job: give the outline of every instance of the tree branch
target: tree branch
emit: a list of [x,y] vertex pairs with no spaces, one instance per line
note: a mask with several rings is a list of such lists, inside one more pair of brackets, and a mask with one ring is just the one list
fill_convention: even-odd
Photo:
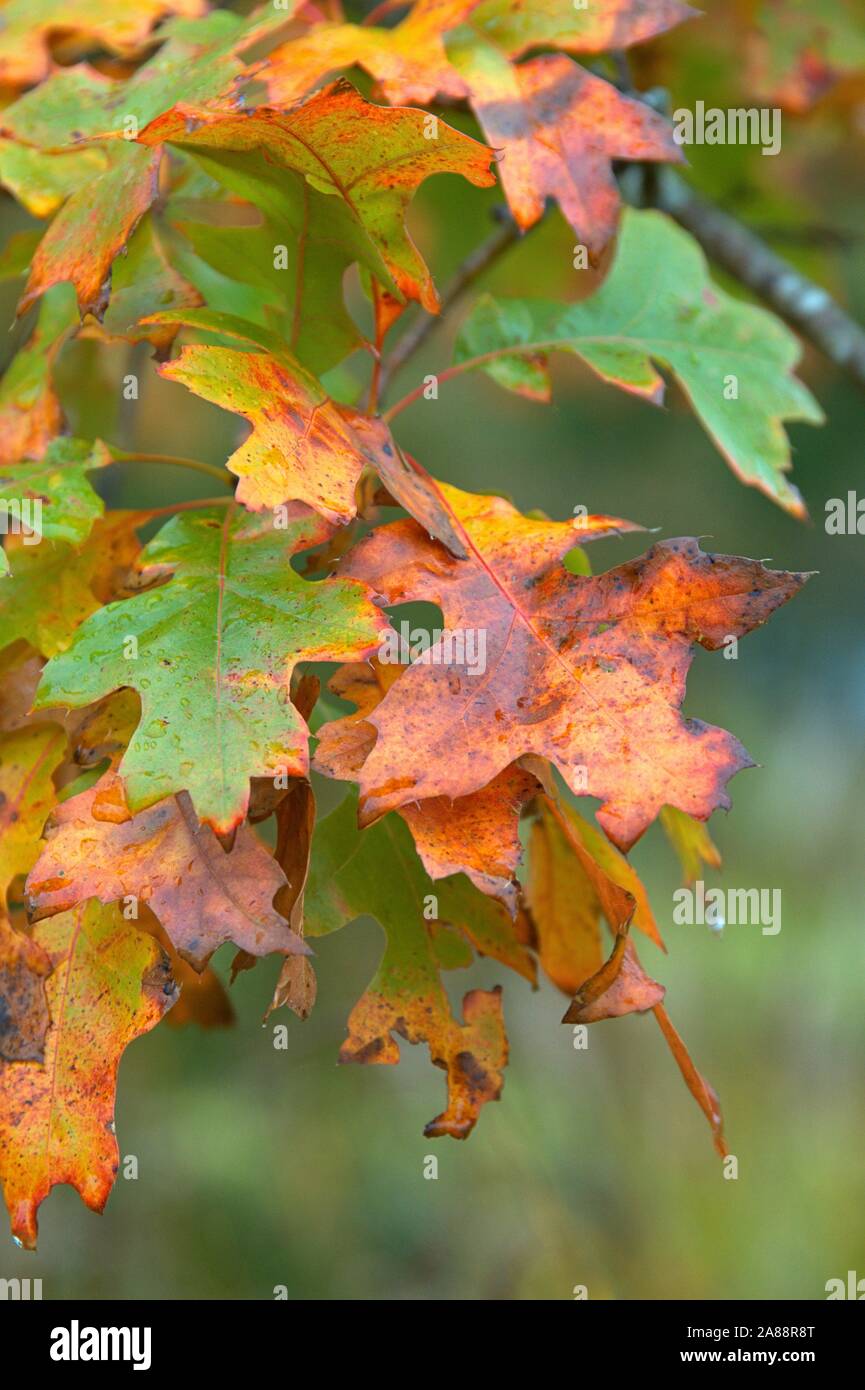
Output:
[[763,242],[759,236],[723,210],[699,196],[672,170],[664,168],[656,171],[655,186],[650,199],[655,206],[671,216],[693,235],[710,257],[756,294],[860,385],[865,385],[865,331],[832,298],[826,290],[804,276]]
[[[676,172],[667,166],[644,164],[644,201],[671,216],[700,243],[706,255],[766,302],[778,314],[860,385],[865,385],[865,330],[840,307],[826,290],[803,275],[736,218],[694,192]],[[641,93],[634,85],[627,53],[619,50],[613,54],[620,90],[669,117],[669,98],[663,88]]]
[[499,208],[495,210],[500,224],[489,237],[469,254],[457,269],[453,278],[442,295],[439,315],[420,316],[398,341],[384,364],[379,377],[379,399],[383,398],[389,384],[396,374],[424,343],[429,335],[440,325],[449,310],[475,281],[511,246],[519,239],[522,233],[506,208]]

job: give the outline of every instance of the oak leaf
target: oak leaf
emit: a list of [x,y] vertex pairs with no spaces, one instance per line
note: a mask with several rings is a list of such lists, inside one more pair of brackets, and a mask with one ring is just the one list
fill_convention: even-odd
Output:
[[761,624],[805,583],[806,575],[774,571],[748,559],[704,554],[694,539],[662,541],[641,557],[593,578],[571,574],[561,562],[575,544],[623,528],[627,523],[589,517],[577,532],[571,524],[526,519],[502,499],[477,497],[439,483],[469,553],[467,561],[455,559],[411,522],[393,522],[362,540],[347,559],[343,572],[367,582],[386,605],[423,600],[440,605],[449,632],[471,627],[485,632],[486,673],[473,676],[441,642],[407,669],[369,717],[379,736],[360,774],[362,822],[368,824],[387,811],[433,796],[461,797],[479,789],[520,756],[533,753],[553,761],[574,793],[600,797],[599,824],[617,847],[628,850],[667,803],[701,819],[730,804],[724,787],[734,773],[753,763],[733,736],[679,713],[694,643],[711,650]]
[[[150,541],[136,565],[142,584],[171,576],[165,584],[98,610],[77,631],[69,650],[45,666],[36,706],[68,705],[76,709],[127,685],[141,696],[141,722],[119,766],[133,813],[180,791],[189,791],[198,816],[221,834],[228,834],[245,818],[251,776],[305,776],[308,768],[307,727],[289,699],[291,673],[298,660],[359,660],[376,649],[386,622],[357,581],[331,578],[313,584],[303,579],[291,567],[292,555],[327,538],[329,526],[303,506],[286,510],[284,529],[276,529],[274,518],[252,518],[233,504],[176,516]],[[123,655],[130,635],[137,640],[137,661]]]
[[355,797],[349,796],[316,830],[315,851],[305,896],[307,933],[313,937],[326,934],[369,912],[386,932],[386,948],[377,972],[348,1020],[349,1035],[340,1052],[340,1061],[395,1064],[400,1059],[394,1032],[412,1043],[426,1041],[433,1062],[448,1072],[448,1104],[446,1110],[424,1128],[427,1135],[465,1138],[472,1131],[482,1105],[500,1096],[508,1048],[502,1022],[500,989],[469,991],[463,1002],[463,1022],[453,1016],[440,970],[471,964],[470,942],[479,953],[492,956],[533,980],[532,959],[518,942],[505,910],[459,876],[432,885],[415,854],[407,827],[395,816],[366,831],[357,829]]
[[822,412],[811,394],[791,373],[800,355],[799,341],[779,320],[761,308],[732,298],[711,281],[704,255],[695,241],[662,213],[630,211],[625,215],[615,263],[600,289],[587,300],[564,306],[545,301],[480,299],[462,326],[454,354],[463,371],[476,363],[502,385],[538,399],[549,395],[546,358],[557,350],[580,356],[601,378],[657,405],[664,399],[664,383],[654,364],[658,362],[673,372],[705,428],[737,476],[800,517],[807,515],[800,494],[785,478],[790,466],[790,449],[783,420],[822,423]]
[[214,952],[227,940],[253,956],[304,951],[304,945],[273,905],[275,896],[287,885],[284,874],[252,829],[241,825],[230,849],[226,852],[209,827],[200,825],[184,792],[131,816],[119,777],[110,774],[57,808],[46,832],[47,842],[27,881],[29,907],[34,920],[71,909],[91,897],[107,904],[131,897],[143,901],[160,921],[177,953],[201,973]]
[[529,228],[541,218],[547,198],[555,198],[590,257],[597,260],[616,229],[621,202],[613,171],[614,159],[681,162],[682,155],[668,122],[643,103],[622,95],[610,83],[588,72],[564,55],[545,55],[515,66],[490,46],[470,42],[462,46],[455,40],[451,47],[451,57],[469,86],[471,106],[490,145],[501,153],[500,176],[513,216],[520,227]]
[[253,428],[246,442],[230,456],[227,465],[240,479],[236,498],[252,511],[271,510],[290,501],[304,502],[329,521],[343,524],[356,514],[355,488],[364,466],[377,467],[383,455],[393,455],[394,447],[386,425],[331,401],[316,380],[286,354],[281,357],[223,347],[191,345],[183,348],[178,358],[160,368],[161,375],[190,389],[200,397],[244,416]]
[[[399,812],[412,833],[418,855],[427,873],[433,880],[464,872],[479,890],[503,901],[513,917],[519,904],[516,872],[522,856],[518,827],[520,811],[537,792],[541,783],[531,771],[516,764],[501,771],[488,785],[463,798],[435,797],[401,807]],[[329,689],[340,698],[357,704],[357,712],[319,727],[318,744],[313,762],[313,770],[341,780],[356,780],[376,740],[376,729],[367,719],[399,676],[400,666],[373,661],[344,666],[329,680]]]
[[432,278],[404,226],[405,211],[418,186],[431,174],[460,174],[477,187],[488,187],[495,179],[489,168],[494,153],[482,144],[439,121],[436,139],[425,138],[425,114],[420,110],[383,108],[365,100],[347,81],[337,81],[286,112],[264,106],[245,113],[179,104],[146,126],[137,137],[144,145],[156,147],[168,143],[216,158],[222,152],[265,153],[270,165],[299,174],[314,190],[343,201],[356,224],[370,239],[399,292],[434,312],[439,305]]

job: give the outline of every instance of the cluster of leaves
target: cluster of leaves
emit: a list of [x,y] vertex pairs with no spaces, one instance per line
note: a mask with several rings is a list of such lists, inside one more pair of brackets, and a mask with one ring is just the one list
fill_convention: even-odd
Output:
[[[273,1002],[306,1017],[316,998],[310,941],[371,913],[387,937],[379,970],[350,1015],[341,1061],[397,1063],[399,1037],[424,1044],[447,1076],[447,1105],[426,1133],[464,1138],[501,1087],[507,1054],[500,989],[472,989],[454,1012],[442,974],[484,955],[533,983],[539,968],[569,997],[570,1024],[652,1010],[723,1152],[719,1107],[663,1010],[664,989],[642,970],[630,930],[662,940],[627,851],[659,816],[690,873],[718,857],[702,822],[728,802],[726,782],[751,759],[732,735],[680,713],[694,644],[712,650],[762,624],[804,581],[751,560],[703,553],[695,540],[660,541],[639,558],[593,576],[584,545],[639,526],[612,516],[558,522],[440,482],[402,451],[390,425],[417,392],[381,415],[376,395],[386,336],[412,304],[435,314],[438,291],[404,224],[409,200],[427,177],[446,172],[484,189],[498,178],[516,226],[527,231],[554,199],[594,261],[621,226],[613,264],[598,292],[576,304],[479,297],[464,318],[446,377],[477,368],[527,399],[550,399],[549,357],[577,353],[602,380],[657,404],[669,371],[735,473],[799,516],[784,420],[821,418],[794,369],[799,344],[775,318],[713,286],[700,248],[661,214],[620,209],[614,162],[679,160],[668,122],[585,63],[646,40],[691,14],[678,0],[425,0],[381,7],[363,23],[334,22],[295,0],[242,17],[196,0],[154,0],[121,10],[106,0],[10,0],[0,35],[0,181],[45,228],[18,234],[2,253],[4,277],[26,276],[19,305],[31,329],[0,383],[0,500],[42,504],[41,539],[7,536],[0,599],[0,1175],[16,1239],[34,1246],[39,1202],[62,1181],[101,1211],[118,1165],[113,1116],[116,1071],[124,1046],[162,1020],[224,1023],[232,1013],[210,957],[231,941],[237,971],[272,953],[283,959]],[[247,438],[227,461],[225,496],[153,510],[107,511],[95,484],[132,457],[110,443],[68,437],[54,371],[67,342],[78,336],[151,345],[160,375],[249,422]],[[474,678],[441,641],[405,667],[378,660],[391,629],[385,610],[422,599],[440,606],[447,630],[484,630],[487,671]],[[365,405],[350,397],[334,370],[358,350],[374,362]],[[311,772],[358,787],[316,823]],[[354,266],[370,300],[369,329],[345,305],[344,276]],[[337,713],[308,666],[333,662],[330,691],[354,710]],[[743,377],[742,399],[725,401],[722,381],[732,371]],[[447,106],[464,108],[475,136],[444,121]],[[600,800],[596,823],[573,804],[584,795]]]

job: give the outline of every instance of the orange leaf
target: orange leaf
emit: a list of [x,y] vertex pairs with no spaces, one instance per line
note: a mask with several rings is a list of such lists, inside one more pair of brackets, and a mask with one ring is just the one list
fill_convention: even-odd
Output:
[[286,884],[279,866],[250,828],[240,827],[231,850],[226,852],[210,828],[197,822],[187,793],[166,799],[132,817],[127,809],[120,779],[112,774],[57,808],[47,844],[30,875],[27,889],[32,911],[38,919],[65,910],[92,896],[107,904],[128,897],[139,898],[148,905],[165,928],[175,949],[197,970],[202,971],[213,952],[228,939],[252,956],[308,950],[273,906],[274,897]]
[[[472,675],[441,642],[409,667],[369,717],[379,735],[360,775],[362,820],[366,825],[389,810],[433,796],[463,797],[489,783],[503,768],[529,752],[551,760],[574,792],[601,798],[598,821],[614,844],[627,851],[667,803],[702,819],[729,802],[724,786],[736,771],[753,764],[740,743],[724,731],[683,717],[680,712],[693,643],[717,650],[730,634],[745,635],[799,590],[807,576],[769,570],[753,560],[703,554],[695,540],[670,540],[655,545],[646,555],[593,578],[570,574],[561,563],[578,535],[568,523],[529,520],[501,499],[478,497],[438,483],[470,556],[464,562],[453,557],[412,522],[394,522],[364,539],[347,558],[344,573],[366,581],[387,605],[422,599],[442,607],[448,632],[471,628],[485,636],[485,673]],[[589,517],[578,533],[580,542],[627,528],[628,522]]]
[[[517,886],[514,879],[522,854],[518,831],[520,810],[539,790],[539,782],[533,774],[516,764],[500,772],[488,785],[463,798],[434,797],[399,809],[412,833],[419,856],[429,876],[434,880],[462,872],[484,893],[502,899],[513,917],[517,910]],[[400,674],[401,667],[373,659],[368,663],[354,663],[342,667],[330,680],[329,689],[341,698],[355,702],[358,712],[322,726],[318,732],[319,743],[313,763],[315,771],[343,780],[356,780],[364,761],[375,744],[376,730],[367,718]]]
[[612,168],[614,159],[681,162],[682,154],[674,139],[670,124],[644,104],[621,95],[611,84],[589,73],[563,55],[542,56],[516,66],[490,48],[478,49],[471,45],[454,57],[469,84],[471,105],[490,144],[501,153],[500,175],[514,219],[525,229],[540,219],[547,198],[554,197],[592,258],[597,259],[616,229],[621,198]]
[[395,450],[386,425],[333,402],[300,365],[265,354],[211,346],[185,346],[177,359],[159,368],[162,375],[187,387],[200,397],[242,415],[253,427],[249,438],[229,459],[227,465],[241,480],[235,496],[251,511],[269,510],[291,501],[305,502],[332,523],[344,523],[356,515],[355,488],[364,465],[377,466],[383,454]]
[[116,1077],[120,1057],[128,1044],[154,1027],[178,995],[166,958],[154,940],[123,919],[117,910],[88,902],[35,929],[34,940],[50,957],[53,970],[46,987],[52,1024],[46,1038],[44,1067],[30,1062],[9,1063],[0,1069],[0,1177],[15,1239],[28,1250],[36,1247],[38,1207],[54,1186],[65,1182],[76,1188],[87,1206],[100,1213],[112,1189],[120,1157],[113,1125]]

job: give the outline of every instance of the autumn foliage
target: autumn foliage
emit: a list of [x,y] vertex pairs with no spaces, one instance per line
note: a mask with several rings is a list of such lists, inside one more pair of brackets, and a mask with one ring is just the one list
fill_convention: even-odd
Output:
[[[627,852],[659,817],[688,872],[718,857],[704,823],[729,802],[728,781],[753,762],[734,734],[681,713],[692,654],[747,636],[797,593],[807,576],[704,550],[695,539],[653,539],[640,557],[592,574],[592,542],[643,529],[624,517],[550,518],[437,480],[436,460],[411,458],[400,445],[400,416],[426,389],[418,378],[401,402],[380,400],[391,344],[440,305],[432,273],[405,226],[410,201],[426,179],[448,173],[481,190],[499,183],[514,240],[556,204],[602,279],[592,295],[556,302],[473,295],[437,381],[481,371],[536,410],[551,398],[550,360],[560,352],[581,357],[600,382],[658,405],[674,378],[728,466],[794,516],[803,517],[784,422],[822,418],[795,371],[799,342],[777,317],[719,288],[696,241],[661,212],[622,207],[617,170],[683,160],[667,118],[618,84],[603,55],[645,43],[693,14],[676,0],[415,0],[349,23],[295,0],[241,15],[194,0],[89,3],[10,0],[0,35],[0,180],[41,225],[14,237],[2,254],[2,275],[18,278],[26,334],[0,385],[0,501],[41,504],[38,535],[7,535],[0,589],[0,1174],[15,1238],[34,1247],[39,1205],[56,1183],[71,1183],[94,1211],[105,1206],[119,1161],[113,1123],[116,1071],[125,1046],[165,1020],[222,1024],[233,1014],[210,958],[231,942],[236,972],[276,955],[274,1004],[306,1018],[315,1003],[315,940],[371,914],[385,934],[380,966],[349,1016],[340,1061],[397,1064],[402,1040],[423,1044],[448,1081],[446,1105],[425,1132],[464,1139],[504,1085],[508,986],[470,990],[454,1011],[443,976],[483,955],[531,985],[541,970],[562,992],[570,1025],[652,1012],[723,1154],[719,1103],[685,1050],[635,944],[662,936]],[[155,467],[106,440],[68,435],[55,375],[64,346],[81,334],[103,345],[148,344],[147,369],[237,417],[239,439],[208,499],[139,510],[106,509],[101,482],[114,470]],[[407,662],[387,658],[403,603],[437,605],[443,629]],[[316,820],[312,774],[346,785],[337,809]],[[452,635],[483,633],[484,669],[472,672]],[[365,365],[365,386],[352,394],[335,369],[353,356]],[[369,302],[363,325],[344,297],[349,270]],[[728,374],[741,374],[742,400],[724,398]],[[331,664],[324,691],[311,663]],[[805,102],[804,77],[785,77]]]

